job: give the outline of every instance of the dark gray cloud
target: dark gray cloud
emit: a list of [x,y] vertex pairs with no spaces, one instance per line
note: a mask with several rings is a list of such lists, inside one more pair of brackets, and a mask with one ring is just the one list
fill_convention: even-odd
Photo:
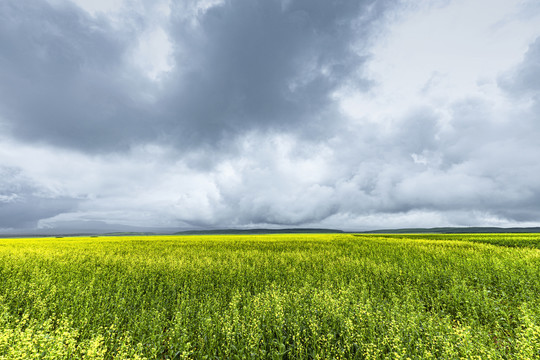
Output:
[[0,96],[0,114],[14,135],[21,139],[50,143],[58,146],[96,152],[123,150],[142,142],[163,141],[183,149],[227,143],[246,131],[265,129],[289,131],[300,128],[310,136],[325,134],[338,119],[331,93],[349,82],[360,87],[368,85],[358,74],[366,58],[359,52],[371,35],[373,24],[385,9],[375,0],[323,1],[228,1],[186,18],[182,16],[187,7],[197,5],[180,2],[172,8],[171,23],[166,26],[174,51],[175,67],[161,84],[155,84],[135,69],[128,59],[147,25],[143,17],[129,10],[121,21],[113,24],[104,16],[93,16],[72,5],[53,6],[44,1],[21,1],[7,0],[0,5]]
[[16,137],[29,141],[35,141],[84,150],[105,151],[124,148],[145,135],[152,134],[147,124],[148,119],[143,119],[138,94],[142,86],[140,77],[124,65],[123,57],[130,44],[130,31],[116,31],[105,18],[93,18],[75,6],[54,7],[45,1],[3,1],[0,6],[0,115]]
[[19,169],[15,168],[0,166],[0,229],[5,228],[19,229],[30,228],[35,228],[40,219],[52,217],[64,212],[73,211],[77,207],[78,200],[55,195],[46,190],[41,188],[23,175]]
[[281,129],[290,131],[301,126],[303,132],[318,133],[332,129],[332,122],[339,121],[331,98],[332,92],[349,82],[361,87],[368,85],[359,75],[360,66],[367,60],[359,52],[373,31],[370,26],[382,13],[383,7],[374,1],[341,1],[337,2],[319,1],[254,1],[232,0],[210,9],[197,19],[196,25],[192,25],[193,19],[180,19],[171,25],[171,33],[177,46],[176,57],[177,71],[170,79],[174,88],[162,107],[170,111],[167,117],[179,138],[198,142],[208,139],[216,141],[250,129]]

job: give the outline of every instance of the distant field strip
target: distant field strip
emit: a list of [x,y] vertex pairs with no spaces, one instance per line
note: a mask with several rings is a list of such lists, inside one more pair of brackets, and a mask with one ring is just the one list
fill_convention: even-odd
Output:
[[0,359],[396,359],[540,359],[540,234],[368,235],[350,234],[276,234],[270,235],[93,237],[22,239],[0,239]]
[[[514,247],[526,247],[540,249],[540,233],[529,234],[517,233],[505,233],[503,234],[381,234],[376,236],[388,239],[429,240],[442,240],[446,241],[453,240],[473,242],[483,243],[501,246]],[[355,234],[358,237],[369,237],[374,235]]]

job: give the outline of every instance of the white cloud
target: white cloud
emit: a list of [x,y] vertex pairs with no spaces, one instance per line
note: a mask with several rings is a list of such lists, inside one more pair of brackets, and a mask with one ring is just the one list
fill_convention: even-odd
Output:
[[138,46],[130,56],[135,65],[150,79],[156,81],[164,76],[174,68],[174,61],[172,55],[172,44],[169,39],[167,34],[162,28],[158,27],[147,31],[140,35],[139,39]]
[[402,13],[386,31],[386,35],[371,49],[372,56],[367,71],[378,85],[367,97],[361,93],[354,93],[342,99],[342,107],[347,114],[356,117],[365,117],[381,121],[401,114],[411,108],[430,105],[442,112],[449,103],[470,96],[474,96],[501,102],[497,81],[499,74],[520,62],[529,45],[540,33],[537,25],[540,20],[540,11],[524,19],[521,12],[524,5],[520,1],[492,0],[471,1],[457,0],[440,3],[423,2]]

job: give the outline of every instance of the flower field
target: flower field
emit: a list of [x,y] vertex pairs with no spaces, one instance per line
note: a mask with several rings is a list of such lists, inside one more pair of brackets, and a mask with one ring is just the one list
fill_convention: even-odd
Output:
[[408,359],[532,359],[540,356],[540,234],[408,235],[312,234],[278,234],[274,235],[87,237],[0,239],[0,359]]

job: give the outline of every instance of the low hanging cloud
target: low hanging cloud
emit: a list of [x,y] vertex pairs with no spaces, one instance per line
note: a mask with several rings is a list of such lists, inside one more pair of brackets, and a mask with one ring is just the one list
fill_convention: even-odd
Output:
[[0,166],[0,229],[4,228],[13,229],[35,228],[40,219],[52,217],[62,213],[73,211],[77,205],[77,201],[71,198],[59,197],[47,190],[42,188],[25,177],[19,169],[10,167]]
[[[53,227],[111,229],[117,226],[184,228],[276,226],[324,226],[355,230],[386,227],[512,225],[540,225],[540,168],[539,79],[540,36],[536,24],[540,8],[516,2],[483,0],[473,3],[459,0],[422,4],[408,2],[295,0],[285,1],[247,0],[126,2],[105,11],[86,7],[83,0],[20,1],[6,0],[0,6],[0,229],[24,229]],[[460,14],[455,33],[445,26],[454,14]]]

